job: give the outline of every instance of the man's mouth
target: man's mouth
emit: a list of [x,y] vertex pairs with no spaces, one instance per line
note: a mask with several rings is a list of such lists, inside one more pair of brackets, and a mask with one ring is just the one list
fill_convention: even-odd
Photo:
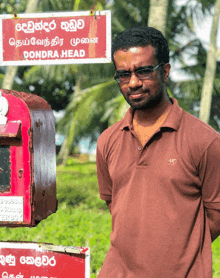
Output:
[[141,97],[142,97],[143,93],[139,93],[137,94],[132,94],[128,96],[132,99],[137,99]]

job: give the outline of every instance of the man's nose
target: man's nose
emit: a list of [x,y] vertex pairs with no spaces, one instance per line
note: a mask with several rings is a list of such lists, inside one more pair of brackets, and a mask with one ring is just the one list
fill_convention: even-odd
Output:
[[131,76],[128,86],[129,85],[130,88],[134,88],[141,87],[142,85],[142,81],[138,78],[134,72],[133,73],[132,71]]

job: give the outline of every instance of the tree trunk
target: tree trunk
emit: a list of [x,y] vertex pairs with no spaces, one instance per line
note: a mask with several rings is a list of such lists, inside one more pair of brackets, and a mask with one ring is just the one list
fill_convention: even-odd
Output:
[[215,11],[214,11],[212,27],[210,38],[209,51],[208,51],[206,67],[205,75],[203,83],[202,94],[201,98],[200,111],[199,118],[203,121],[208,124],[209,122],[211,106],[212,98],[212,93],[215,75],[216,69],[216,64],[218,56],[218,50],[216,44],[216,40],[219,21],[220,7],[220,0],[216,0],[215,7]]
[[[59,153],[59,155],[60,159],[62,154],[62,159],[63,159],[62,163],[65,167],[66,166],[71,147],[75,138],[75,136],[74,132],[77,124],[75,118],[73,118],[77,115],[74,115],[70,125],[70,128],[68,134],[65,139],[65,144],[63,148],[63,154]],[[77,94],[81,89],[81,85],[82,79],[80,76],[76,83],[76,89],[74,93]]]
[[81,0],[75,0],[73,9],[74,11],[78,11],[79,9],[79,7]]
[[11,90],[13,85],[14,79],[15,76],[17,72],[17,68],[19,67],[16,66],[8,66],[6,71],[2,85],[2,88],[5,89]]
[[167,12],[168,8],[169,0],[150,0],[150,5],[149,14],[148,25],[149,27],[153,27],[159,30],[165,35],[166,28]]
[[[4,78],[2,86],[3,89],[6,89],[11,90],[13,85],[14,79],[15,76],[17,72],[18,66],[8,66]],[[36,11],[38,3],[39,0],[29,0],[27,4],[26,10],[25,13],[32,13]]]
[[76,127],[76,123],[77,124],[75,120],[73,119],[71,123],[71,124],[68,136],[67,135],[67,140],[64,151],[63,160],[63,165],[66,166],[68,159],[68,158],[70,151],[72,145],[74,140],[74,132]]
[[60,150],[58,156],[57,161],[57,165],[59,165],[63,163],[63,158],[65,151],[67,145],[68,137],[65,137],[64,141],[63,142]]
[[[73,119],[70,126],[69,132],[65,139],[63,143],[60,151],[58,157],[58,162],[63,165],[66,166],[72,143],[73,143],[74,137],[74,132],[76,125],[75,121]],[[81,0],[76,0],[74,4],[74,11],[78,11]],[[77,90],[80,90],[81,79],[80,77],[76,84]]]

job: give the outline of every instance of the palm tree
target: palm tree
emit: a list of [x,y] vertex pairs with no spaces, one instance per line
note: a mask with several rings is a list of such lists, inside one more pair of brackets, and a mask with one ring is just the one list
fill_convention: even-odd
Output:
[[159,30],[165,35],[166,29],[167,18],[167,14],[169,2],[169,0],[160,0],[154,1],[156,0],[150,0],[150,8],[149,13],[148,26],[154,27],[155,28]]
[[[186,110],[197,117],[199,117],[199,111],[201,108],[200,106],[202,102],[206,109],[205,116],[210,115],[210,120],[209,124],[217,130],[220,128],[219,122],[220,116],[220,92],[219,88],[220,68],[220,62],[216,62],[217,58],[211,61],[212,69],[216,68],[216,76],[212,82],[210,77],[208,81],[205,81],[205,72],[208,57],[207,52],[203,46],[201,42],[196,36],[194,32],[193,22],[191,18],[188,25],[188,31],[186,35],[189,37],[188,44],[190,47],[188,52],[189,60],[194,60],[195,64],[190,66],[186,65],[183,59],[178,61],[181,61],[182,67],[180,71],[180,75],[183,72],[188,74],[189,78],[185,81],[180,81],[175,84],[172,84],[173,90],[175,96],[179,101],[182,107],[186,107],[185,111]],[[194,15],[199,23],[200,21],[205,19],[201,19],[201,11],[204,14],[212,15],[213,13],[211,8],[213,8],[214,1],[203,2],[204,6],[203,7],[198,0],[196,5],[190,7],[187,12],[190,19],[194,13]],[[209,95],[209,101],[202,101],[201,103],[201,92],[204,85],[207,89],[207,84],[209,87],[213,87],[213,101],[211,106]],[[218,52],[216,48],[216,54],[218,57]],[[216,20],[219,16],[219,10],[218,13]],[[204,121],[208,123],[208,121],[203,119]],[[209,105],[205,105],[208,103],[209,102]]]
[[216,0],[215,9],[213,17],[212,29],[211,31],[210,40],[209,51],[207,57],[207,61],[205,75],[203,84],[201,102],[199,118],[206,123],[209,123],[210,114],[211,106],[212,94],[216,69],[216,64],[219,54],[219,52],[216,45],[216,40],[218,27],[219,23],[220,7],[220,0]]

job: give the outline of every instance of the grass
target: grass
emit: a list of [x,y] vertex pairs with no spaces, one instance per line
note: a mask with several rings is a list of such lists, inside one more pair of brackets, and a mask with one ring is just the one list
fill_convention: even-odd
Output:
[[[82,162],[78,159],[69,158],[67,167],[57,166],[57,185],[58,211],[39,223],[37,227],[31,228],[0,228],[0,241],[29,241],[43,243],[51,243],[55,245],[60,245],[90,247],[91,255],[91,278],[95,278],[100,270],[106,254],[110,246],[111,217],[105,202],[99,198],[95,163],[89,162]],[[220,237],[212,243],[213,261],[213,278],[220,278]]]
[[220,276],[220,235],[212,244],[212,260],[213,264],[212,262],[213,274],[213,278],[219,278]]

